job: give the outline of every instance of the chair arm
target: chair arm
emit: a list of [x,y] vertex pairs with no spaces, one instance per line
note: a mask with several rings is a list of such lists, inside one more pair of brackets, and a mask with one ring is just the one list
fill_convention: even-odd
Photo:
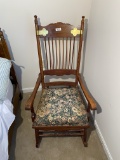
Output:
[[89,104],[90,109],[92,110],[96,110],[98,108],[96,107],[97,105],[95,101],[92,97],[88,91],[86,85],[85,87],[85,83],[82,77],[81,78],[81,74],[79,74],[78,77],[78,81],[85,96]]
[[34,89],[31,95],[27,101],[25,105],[25,110],[31,110],[33,106],[34,100],[39,87],[41,82],[41,75],[39,74],[38,78],[35,85]]

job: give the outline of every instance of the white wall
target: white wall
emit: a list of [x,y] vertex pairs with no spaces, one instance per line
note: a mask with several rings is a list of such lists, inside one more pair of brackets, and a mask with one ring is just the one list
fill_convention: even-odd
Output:
[[[92,0],[76,0],[72,1],[68,0],[34,0],[36,1],[30,0],[22,0],[18,1],[14,0],[8,1],[10,0],[1,0],[0,3],[0,26],[5,32],[9,41],[11,48],[11,55],[13,55],[13,57],[17,66],[16,67],[17,74],[19,81],[19,83],[22,83],[22,88],[25,92],[33,88],[39,71],[37,52],[37,48],[35,35],[34,22],[34,17],[35,13],[39,17],[42,24],[43,25],[45,25],[51,22],[55,22],[60,21],[70,23],[74,25],[78,25],[80,24],[81,16],[85,15],[88,19]],[[22,81],[21,79],[22,76]]]
[[95,115],[97,123],[108,148],[108,152],[112,154],[108,156],[116,160],[120,160],[120,99],[120,43],[120,0],[93,0],[91,10],[88,29],[87,44],[85,56],[85,63],[84,76],[88,87],[98,103],[99,103],[98,112],[100,112],[100,106],[102,110],[101,113],[96,113]]

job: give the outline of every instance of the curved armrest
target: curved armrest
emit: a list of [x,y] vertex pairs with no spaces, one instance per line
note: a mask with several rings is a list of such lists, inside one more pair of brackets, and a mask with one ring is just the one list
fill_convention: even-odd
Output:
[[78,80],[80,84],[82,90],[90,106],[91,111],[92,110],[96,110],[97,108],[96,107],[97,105],[95,101],[89,93],[87,89],[84,84],[85,84],[83,78],[82,79],[80,73],[78,76]]
[[35,85],[35,87],[30,97],[27,101],[25,106],[25,110],[31,110],[33,105],[34,100],[39,87],[41,82],[41,75],[39,74],[37,81]]

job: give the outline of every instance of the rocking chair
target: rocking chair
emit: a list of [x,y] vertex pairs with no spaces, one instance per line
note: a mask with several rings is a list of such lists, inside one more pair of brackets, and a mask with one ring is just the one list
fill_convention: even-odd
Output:
[[[38,24],[38,20],[37,16],[34,16],[35,21],[35,25],[37,45],[39,62],[40,72],[34,89],[31,95],[26,104],[25,109],[31,111],[31,116],[33,124],[31,128],[35,129],[36,146],[38,149],[42,137],[51,136],[81,136],[83,143],[86,148],[87,144],[87,130],[90,126],[89,121],[89,117],[90,109],[95,111],[96,107],[96,103],[89,93],[85,87],[81,74],[79,73],[80,67],[83,37],[84,25],[84,15],[81,21],[81,26],[77,28],[72,25],[64,23],[59,22],[50,24],[46,26],[42,26]],[[36,94],[41,83],[42,89],[38,106],[36,112],[33,106]],[[83,97],[87,100],[87,107],[84,102]]]

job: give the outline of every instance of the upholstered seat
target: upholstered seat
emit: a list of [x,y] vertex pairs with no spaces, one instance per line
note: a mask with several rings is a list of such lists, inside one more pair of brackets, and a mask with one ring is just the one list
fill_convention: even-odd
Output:
[[41,97],[36,114],[36,118],[34,122],[34,126],[44,126],[48,125],[52,126],[65,125],[70,126],[70,125],[74,126],[76,125],[83,126],[88,125],[87,111],[86,110],[84,105],[79,91],[78,88],[73,87],[71,88],[62,88],[48,89],[44,89],[42,93]]

